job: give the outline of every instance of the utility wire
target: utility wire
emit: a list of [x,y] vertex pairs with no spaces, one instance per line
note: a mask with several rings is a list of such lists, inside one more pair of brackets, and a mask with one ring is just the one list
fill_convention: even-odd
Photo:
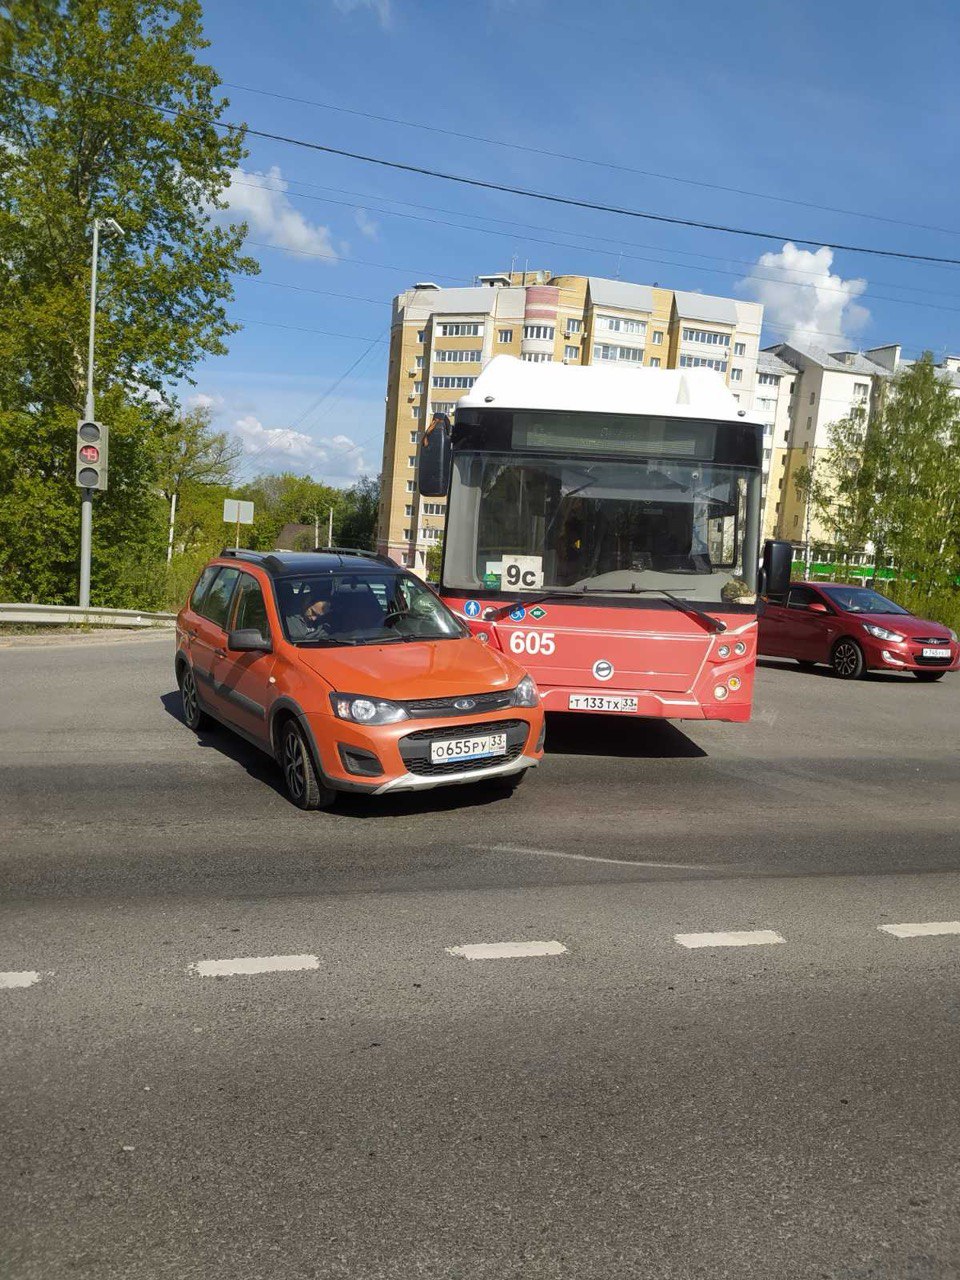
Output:
[[[177,119],[186,116],[198,116],[210,126],[226,132],[233,132],[401,172],[558,205],[612,214],[618,216],[775,242],[790,242],[877,257],[960,267],[960,258],[911,253],[905,251],[856,245],[788,233],[766,231],[663,214],[476,178],[332,146],[314,141],[222,121],[193,112],[146,103],[100,90],[88,89],[91,93],[130,105],[147,108]],[[7,68],[19,76],[64,87],[62,81],[14,68]]]

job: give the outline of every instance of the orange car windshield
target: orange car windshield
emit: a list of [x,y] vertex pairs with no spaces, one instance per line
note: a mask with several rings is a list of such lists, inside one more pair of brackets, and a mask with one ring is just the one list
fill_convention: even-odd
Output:
[[381,573],[338,573],[278,579],[275,584],[279,612],[288,641],[299,646],[327,646],[376,644],[457,639],[467,634],[465,629],[434,593],[414,577],[387,570]]

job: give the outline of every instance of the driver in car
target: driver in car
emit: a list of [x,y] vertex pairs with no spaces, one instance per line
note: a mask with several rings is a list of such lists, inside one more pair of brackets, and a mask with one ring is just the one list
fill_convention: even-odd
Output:
[[304,591],[297,601],[299,608],[297,612],[288,614],[286,620],[288,630],[291,640],[295,641],[315,638],[321,631],[324,615],[328,613],[330,606],[330,600],[321,596],[313,597]]

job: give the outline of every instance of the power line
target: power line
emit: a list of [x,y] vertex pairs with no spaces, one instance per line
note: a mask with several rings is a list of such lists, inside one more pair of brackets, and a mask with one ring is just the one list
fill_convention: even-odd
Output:
[[[893,259],[960,267],[960,259],[855,245],[786,233],[764,231],[651,212],[491,181],[370,155],[309,140],[218,120],[197,113],[145,103],[101,90],[88,89],[91,93],[125,103],[147,108],[172,117],[197,116],[214,128],[258,138],[414,175],[548,203],[606,213],[618,216],[774,242],[790,241],[797,244],[830,248],[839,251]],[[16,75],[64,87],[60,81],[10,67]]]
[[618,163],[480,135],[443,128],[438,126],[370,112],[225,81],[223,87],[302,105],[306,105],[337,113],[424,131],[460,140],[472,141],[516,151],[690,186],[826,212],[862,218],[900,226],[952,235],[960,234],[956,228],[948,228],[893,218],[864,211],[819,204],[809,201],[729,186],[657,171],[650,171]]

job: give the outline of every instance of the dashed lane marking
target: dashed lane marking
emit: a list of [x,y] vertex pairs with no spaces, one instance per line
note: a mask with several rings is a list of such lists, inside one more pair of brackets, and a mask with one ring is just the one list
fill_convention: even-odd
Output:
[[40,981],[41,975],[39,971],[5,971],[0,973],[0,989],[9,989],[29,987]]
[[750,931],[708,932],[675,935],[676,942],[687,948],[722,947],[733,947],[778,944],[784,943],[785,939],[773,930],[756,930]]
[[476,850],[514,854],[523,854],[639,868],[654,868],[692,870],[705,870],[712,869],[703,864],[632,860],[517,846],[502,844],[492,846],[474,845],[469,847]]
[[559,955],[567,953],[567,948],[558,941],[524,941],[470,944],[445,948],[448,954],[470,960],[501,959]]
[[299,955],[282,955],[199,961],[190,965],[190,970],[201,976],[255,975],[264,973],[315,970],[319,968],[318,956],[307,954]]
[[960,934],[960,921],[942,921],[938,922],[901,923],[878,926],[879,930],[890,934],[898,938],[905,938],[954,934]]

